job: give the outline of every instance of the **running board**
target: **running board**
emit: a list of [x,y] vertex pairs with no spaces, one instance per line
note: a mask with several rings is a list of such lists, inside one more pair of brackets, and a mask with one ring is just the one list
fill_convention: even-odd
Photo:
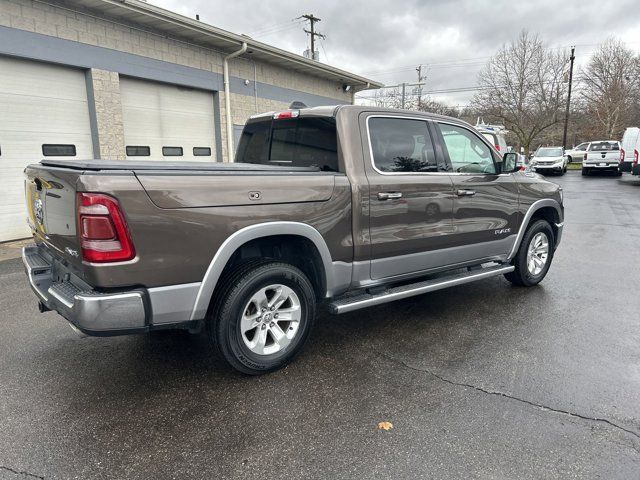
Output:
[[367,293],[339,298],[328,304],[329,311],[334,314],[340,314],[393,301],[407,298],[450,287],[464,284],[508,273],[514,271],[515,267],[510,265],[501,265],[492,267],[473,270],[449,276],[432,279],[410,284],[389,288],[379,293]]

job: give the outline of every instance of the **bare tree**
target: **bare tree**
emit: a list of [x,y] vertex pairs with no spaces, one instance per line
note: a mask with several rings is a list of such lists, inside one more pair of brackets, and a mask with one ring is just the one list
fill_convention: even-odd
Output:
[[528,152],[534,140],[544,131],[562,121],[564,117],[563,112],[567,85],[564,81],[566,59],[564,54],[547,49],[537,34],[531,34],[524,29],[516,40],[502,47],[500,51],[490,59],[478,76],[479,92],[473,97],[472,106],[486,117],[505,125],[513,134],[524,148]]
[[[405,94],[404,109],[420,111],[456,117],[460,117],[460,111],[455,107],[441,101],[435,100],[428,96],[417,95],[413,92],[407,91]],[[382,89],[375,92],[375,94],[367,99],[371,104],[380,107],[402,109],[402,93],[399,87],[394,88]]]
[[591,58],[587,66],[581,72],[581,84],[580,95],[591,123],[595,124],[597,130],[606,138],[620,138],[625,128],[633,121],[640,97],[640,62],[632,50],[626,47],[621,41],[611,38],[601,45]]

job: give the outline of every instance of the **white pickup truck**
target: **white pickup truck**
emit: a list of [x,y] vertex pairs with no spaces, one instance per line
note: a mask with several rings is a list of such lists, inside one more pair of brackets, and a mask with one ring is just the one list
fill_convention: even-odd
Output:
[[610,171],[614,172],[618,175],[622,174],[620,165],[621,159],[621,155],[620,142],[613,140],[608,141],[601,141],[591,142],[583,157],[582,170],[582,175],[586,176],[595,171]]

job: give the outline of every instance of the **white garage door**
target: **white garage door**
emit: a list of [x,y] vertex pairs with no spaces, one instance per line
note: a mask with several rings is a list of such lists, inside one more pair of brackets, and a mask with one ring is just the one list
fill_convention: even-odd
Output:
[[141,160],[145,159],[186,160],[215,161],[214,134],[213,93],[205,91],[143,80],[120,77],[120,85],[127,159]]
[[[41,63],[4,57],[0,57],[0,177],[2,181],[0,192],[0,242],[30,236],[26,221],[26,212],[24,200],[23,170],[28,164],[38,162],[47,154],[52,158],[93,158],[93,153],[84,71]],[[60,152],[66,156],[60,157]]]

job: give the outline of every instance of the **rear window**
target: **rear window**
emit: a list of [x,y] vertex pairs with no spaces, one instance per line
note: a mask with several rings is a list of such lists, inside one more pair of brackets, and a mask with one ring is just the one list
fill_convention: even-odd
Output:
[[592,143],[589,149],[591,151],[615,151],[619,150],[619,146],[617,142],[596,142]]
[[316,167],[324,171],[338,171],[337,139],[335,119],[322,117],[304,117],[298,118],[250,122],[245,126],[240,140],[235,162],[281,166],[304,167]]

